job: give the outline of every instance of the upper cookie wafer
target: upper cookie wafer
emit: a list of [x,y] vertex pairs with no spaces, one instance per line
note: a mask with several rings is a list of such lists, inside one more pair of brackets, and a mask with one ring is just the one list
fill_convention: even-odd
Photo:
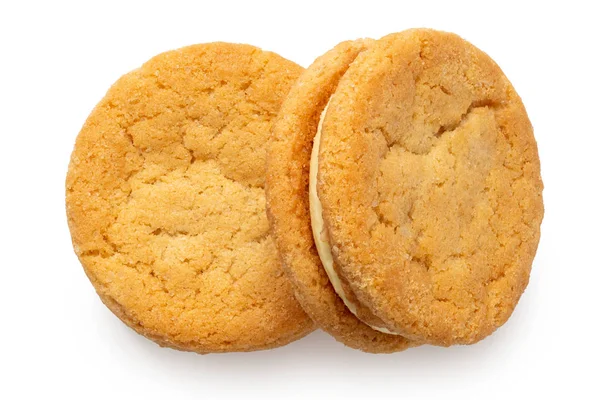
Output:
[[319,156],[318,189],[334,261],[358,300],[384,322],[388,329],[414,339],[441,345],[476,342],[491,333],[508,319],[526,286],[539,238],[543,209],[539,159],[531,125],[520,98],[498,66],[484,53],[456,35],[419,28],[381,38],[357,57],[340,80],[324,118]]

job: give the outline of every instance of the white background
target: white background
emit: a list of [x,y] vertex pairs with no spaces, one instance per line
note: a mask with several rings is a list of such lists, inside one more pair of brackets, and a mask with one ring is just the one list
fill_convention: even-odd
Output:
[[[167,1],[162,4],[99,1],[68,4],[50,1],[36,3],[0,1],[0,311],[0,398],[201,399],[256,398],[260,399],[329,398],[511,398],[553,396],[600,399],[598,383],[599,334],[600,230],[598,186],[600,135],[600,65],[598,61],[600,29],[594,2],[476,2],[470,3],[417,1],[384,3],[371,0],[335,5],[324,2],[280,1],[270,5],[250,0],[238,5],[222,1],[182,3]],[[346,348],[320,331],[281,349],[245,354],[198,355],[160,348],[127,328],[101,304],[72,251],[64,209],[64,181],[73,141],[88,114],[115,79],[160,52],[190,44],[217,40],[249,43],[280,53],[304,66],[342,40],[378,36],[413,27],[428,27],[456,32],[491,55],[501,66],[522,97],[535,128],[542,165],[546,214],[542,228],[542,238],[528,288],[510,321],[489,338],[474,346],[444,349],[427,346],[392,355],[370,355]]]

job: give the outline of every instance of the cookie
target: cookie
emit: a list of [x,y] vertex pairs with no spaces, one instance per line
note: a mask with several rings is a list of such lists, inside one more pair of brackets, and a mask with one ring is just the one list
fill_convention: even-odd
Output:
[[[373,44],[372,40],[364,39],[340,44],[315,61],[301,76],[292,88],[281,109],[280,114],[273,127],[271,143],[267,159],[267,209],[275,241],[281,256],[286,273],[294,285],[296,296],[305,310],[320,327],[339,341],[351,347],[374,353],[401,351],[415,344],[398,335],[386,334],[362,321],[353,314],[363,311],[363,318],[368,319],[368,310],[352,308],[352,299],[341,297],[335,290],[343,284],[335,280],[332,273],[326,269],[331,263],[320,261],[317,245],[323,242],[314,240],[311,224],[309,197],[309,175],[313,140],[318,130],[320,117],[339,81],[356,58]],[[331,282],[328,274],[332,276]]]
[[302,71],[301,67],[275,54],[247,45],[212,43],[196,45],[160,54],[117,81],[90,115],[77,138],[68,171],[66,200],[68,221],[76,254],[100,297],[110,310],[134,330],[164,346],[201,353],[257,350],[281,346],[302,337],[314,329],[314,325],[293,296],[292,286],[283,273],[265,211],[265,168],[266,146],[272,124],[290,87]]
[[322,123],[320,146],[315,164],[317,169],[316,195],[322,206],[323,231],[339,278],[345,285],[343,290],[367,309],[390,331],[414,340],[443,346],[475,343],[490,334],[509,318],[526,286],[539,239],[543,208],[539,158],[531,124],[521,100],[502,71],[488,55],[454,34],[424,29],[417,29],[385,36],[358,55],[341,78],[330,98]]

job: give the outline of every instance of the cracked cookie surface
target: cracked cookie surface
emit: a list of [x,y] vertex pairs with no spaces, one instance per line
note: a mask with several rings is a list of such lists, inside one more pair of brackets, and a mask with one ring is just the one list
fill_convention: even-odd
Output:
[[294,298],[290,283],[283,274],[267,221],[264,188],[266,147],[272,122],[285,96],[303,68],[277,55],[246,45],[212,43],[192,46],[160,54],[116,82],[88,118],[77,139],[67,178],[67,213],[75,251],[103,302],[123,321],[140,333],[165,346],[200,352],[243,351],[274,347],[288,343],[312,331],[313,325]]
[[420,29],[386,36],[358,56],[341,80],[332,98],[323,123],[318,176],[318,191],[337,269],[357,299],[385,323],[387,328],[410,338],[440,345],[473,343],[487,336],[508,319],[526,286],[539,239],[543,208],[539,160],[532,128],[520,98],[500,69],[485,53],[453,34]]

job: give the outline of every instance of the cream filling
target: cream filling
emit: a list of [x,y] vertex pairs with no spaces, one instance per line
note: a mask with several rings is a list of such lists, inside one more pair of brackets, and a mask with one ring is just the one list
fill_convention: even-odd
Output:
[[[330,243],[328,241],[328,236],[324,222],[322,205],[317,194],[317,184],[318,156],[320,147],[322,126],[329,103],[328,103],[321,114],[316,134],[314,138],[311,155],[309,175],[309,204],[312,230],[315,243],[320,259],[330,281],[336,293],[343,301],[346,307],[358,318],[356,305],[349,300],[345,294],[342,284],[334,268],[333,259]],[[385,328],[366,324],[373,329],[388,334],[399,335]]]

